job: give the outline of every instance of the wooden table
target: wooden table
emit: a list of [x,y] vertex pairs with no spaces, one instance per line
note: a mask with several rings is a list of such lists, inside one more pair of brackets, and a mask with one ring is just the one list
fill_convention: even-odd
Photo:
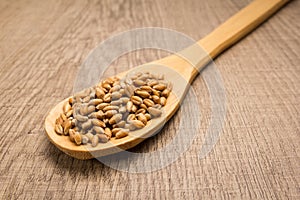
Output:
[[[71,94],[77,71],[91,50],[101,42],[115,34],[135,28],[148,27],[163,27],[181,32],[197,40],[204,36],[225,20],[249,3],[249,1],[196,0],[132,1],[110,0],[102,1],[42,1],[36,0],[18,1],[0,0],[0,102],[1,106],[0,183],[0,199],[60,199],[209,199],[300,199],[300,161],[299,156],[300,148],[300,89],[300,44],[299,37],[300,1],[293,1],[251,34],[216,59],[215,63],[222,77],[226,95],[226,116],[222,133],[214,149],[202,160],[198,156],[210,121],[211,113],[209,92],[201,74],[193,83],[201,111],[201,127],[188,127],[196,129],[199,133],[187,151],[173,163],[159,170],[146,173],[129,173],[116,170],[95,160],[82,161],[71,158],[60,151],[48,141],[43,128],[44,119],[52,107]],[[177,113],[159,134],[149,139],[131,151],[138,152],[152,152],[167,145],[177,133],[178,125],[183,116]],[[113,63],[107,74],[119,72],[133,66],[163,57],[169,53],[158,50],[142,50],[123,55]],[[193,108],[194,105],[186,104],[185,109]]]

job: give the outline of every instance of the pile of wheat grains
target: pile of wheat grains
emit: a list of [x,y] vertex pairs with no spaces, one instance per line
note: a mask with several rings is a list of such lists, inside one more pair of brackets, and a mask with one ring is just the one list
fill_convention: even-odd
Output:
[[160,117],[163,114],[161,108],[165,105],[168,97],[172,89],[172,84],[165,81],[163,75],[155,75],[148,72],[138,72],[133,75],[120,79],[113,77],[108,78],[102,81],[96,86],[85,90],[69,98],[69,101],[64,104],[63,109],[63,113],[56,119],[55,126],[55,132],[60,135],[69,136],[71,141],[78,145],[91,143],[92,148],[96,146],[100,143],[107,143],[113,136],[117,139],[125,137],[132,131],[145,127],[152,118]]

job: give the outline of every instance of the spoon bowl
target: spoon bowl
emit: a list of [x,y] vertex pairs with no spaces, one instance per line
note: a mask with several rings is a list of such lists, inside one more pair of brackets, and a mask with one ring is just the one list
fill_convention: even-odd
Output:
[[68,98],[64,100],[55,106],[50,112],[45,121],[45,129],[48,137],[51,142],[61,150],[67,154],[73,157],[80,159],[90,159],[94,157],[98,157],[107,155],[125,150],[133,147],[152,135],[161,129],[168,120],[169,120],[179,107],[180,103],[185,95],[188,88],[188,82],[176,71],[169,67],[157,64],[151,63],[153,64],[147,64],[136,67],[124,73],[117,75],[118,79],[129,73],[138,72],[158,71],[165,76],[165,80],[170,80],[173,85],[173,89],[169,97],[166,105],[162,109],[163,113],[160,117],[150,120],[144,128],[134,131],[130,131],[128,136],[123,138],[118,139],[112,138],[106,143],[102,143],[96,146],[97,147],[92,147],[91,144],[81,145],[77,145],[73,142],[70,141],[69,137],[59,135],[54,131],[55,121],[60,115],[63,111],[63,107],[64,103],[68,101]]

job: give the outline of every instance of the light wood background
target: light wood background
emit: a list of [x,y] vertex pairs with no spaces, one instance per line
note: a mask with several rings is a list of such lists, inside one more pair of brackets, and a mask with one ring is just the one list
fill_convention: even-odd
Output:
[[[292,1],[274,16],[239,43],[214,60],[222,76],[227,98],[226,104],[227,112],[223,131],[219,140],[212,152],[203,159],[197,158],[208,126],[211,114],[209,93],[202,76],[198,76],[193,83],[201,110],[201,125],[198,129],[199,134],[189,149],[176,161],[163,169],[148,173],[135,174],[117,171],[100,163],[96,160],[82,161],[71,158],[54,147],[47,139],[43,128],[44,118],[53,106],[71,94],[77,71],[89,52],[105,39],[115,34],[135,28],[146,27],[164,27],[181,32],[197,40],[201,38],[243,7],[250,1],[196,0],[133,1],[115,0],[96,1],[66,0],[61,1],[19,0],[15,1],[0,0],[0,125],[1,129],[0,146],[0,199],[61,199],[237,199],[300,199],[300,161],[299,157],[300,149],[300,54],[300,1]],[[107,74],[119,72],[133,66],[163,57],[169,53],[156,50],[141,50],[122,56],[112,64]],[[175,136],[180,119],[189,116],[188,112],[184,115],[176,114],[160,134],[149,139],[132,150],[136,152],[150,152],[163,147]],[[182,110],[195,106],[187,103]]]

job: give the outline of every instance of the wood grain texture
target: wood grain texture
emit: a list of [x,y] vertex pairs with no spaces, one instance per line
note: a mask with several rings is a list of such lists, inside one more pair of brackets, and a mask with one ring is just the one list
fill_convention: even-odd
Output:
[[[217,144],[211,153],[203,159],[197,158],[209,122],[211,113],[209,93],[202,76],[198,76],[193,83],[201,110],[201,127],[198,128],[199,134],[187,152],[172,164],[160,170],[149,173],[133,174],[114,170],[100,163],[96,160],[84,161],[76,160],[66,155],[53,146],[47,139],[43,129],[44,118],[53,106],[71,94],[77,71],[89,52],[101,42],[110,36],[133,28],[155,26],[173,29],[184,33],[195,39],[201,38],[250,2],[248,1],[223,1],[219,0],[205,1],[190,0],[186,1],[108,1],[39,1],[35,0],[21,1],[0,0],[0,101],[1,105],[0,182],[0,199],[56,199],[60,198],[89,199],[200,199],[299,199],[300,193],[299,181],[300,111],[299,101],[300,73],[299,14],[300,1],[292,1],[267,22],[228,51],[219,56],[215,61],[222,76],[226,93],[226,105],[227,113],[223,132]],[[113,63],[106,74],[112,74],[123,71],[133,66],[166,56],[166,52],[150,50],[143,50],[124,55]],[[178,113],[166,126],[161,133],[147,140],[132,150],[136,152],[150,152],[163,147],[175,136],[180,119],[186,116]],[[191,110],[194,106],[187,103],[181,109]],[[193,130],[198,127],[186,127]]]

